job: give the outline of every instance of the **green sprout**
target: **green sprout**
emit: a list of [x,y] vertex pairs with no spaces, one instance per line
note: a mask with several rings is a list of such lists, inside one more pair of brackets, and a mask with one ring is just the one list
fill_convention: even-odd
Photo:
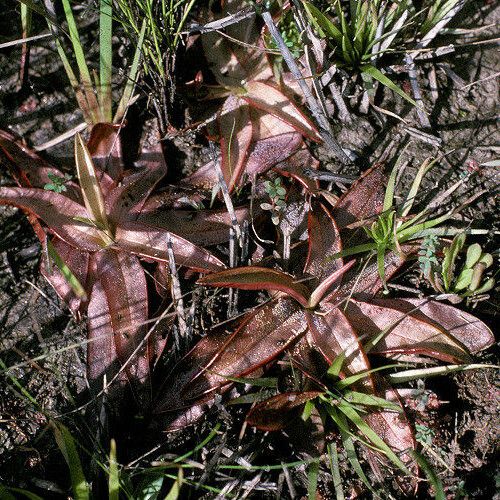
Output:
[[53,173],[49,173],[47,174],[51,182],[44,185],[44,189],[48,191],[53,191],[57,193],[61,193],[67,191],[66,185],[65,184],[72,179],[72,176],[68,174],[64,174],[64,177],[61,177]]
[[279,225],[281,217],[286,207],[286,203],[285,199],[286,193],[286,189],[282,185],[282,179],[278,177],[273,181],[265,181],[264,184],[265,189],[270,199],[270,203],[261,203],[261,208],[271,212],[271,219],[274,225]]
[[491,254],[483,252],[481,246],[477,243],[469,245],[465,253],[465,260],[461,266],[457,266],[457,260],[465,245],[466,234],[462,233],[457,235],[449,246],[443,249],[444,256],[440,268],[436,264],[427,269],[424,275],[438,292],[451,295],[450,301],[457,303],[461,301],[465,298],[476,297],[486,293],[492,289],[495,284],[495,279],[491,277],[483,280],[485,271],[493,265],[493,258]]

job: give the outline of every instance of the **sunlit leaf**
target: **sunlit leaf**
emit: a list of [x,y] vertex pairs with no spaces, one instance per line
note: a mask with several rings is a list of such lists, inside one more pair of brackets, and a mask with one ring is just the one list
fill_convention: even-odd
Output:
[[309,291],[307,287],[301,283],[297,282],[293,277],[280,271],[256,266],[246,267],[228,269],[218,273],[209,275],[198,281],[204,286],[227,287],[249,290],[261,290],[280,291],[285,293],[297,300],[302,306],[307,307],[308,303]]
[[245,83],[245,89],[246,93],[240,96],[253,106],[266,112],[282,120],[293,127],[304,136],[316,141],[320,141],[320,136],[314,126],[291,100],[276,87],[267,82],[252,80]]
[[375,299],[370,303],[351,299],[347,305],[346,314],[350,322],[359,334],[367,335],[369,339],[387,329],[382,339],[372,348],[371,353],[383,353],[387,355],[413,355],[417,354],[424,355],[450,362],[467,362],[470,358],[468,351],[462,343],[435,322],[431,322],[424,317],[415,314],[407,315],[397,307],[397,302],[383,299]]
[[61,194],[41,189],[29,188],[14,188],[0,187],[0,204],[13,205],[28,210],[39,217],[63,240],[75,247],[90,251],[99,251],[104,245],[100,232],[96,229],[75,220],[76,217],[87,218],[88,214],[84,207]]

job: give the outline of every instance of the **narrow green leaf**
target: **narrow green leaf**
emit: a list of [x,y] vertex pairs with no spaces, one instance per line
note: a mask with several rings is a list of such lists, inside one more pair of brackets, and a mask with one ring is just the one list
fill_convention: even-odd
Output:
[[415,450],[410,450],[409,452],[413,459],[414,458],[418,465],[424,472],[429,482],[433,488],[434,492],[434,500],[445,500],[446,498],[442,482],[436,472],[423,455],[422,455]]
[[99,227],[109,229],[104,199],[99,181],[97,177],[92,158],[88,149],[80,134],[78,132],[75,137],[75,159],[78,177],[85,205],[89,214]]
[[87,295],[83,287],[77,278],[72,272],[58,253],[53,245],[51,241],[47,240],[47,244],[48,254],[62,274],[66,281],[71,287],[76,296],[85,300]]
[[223,376],[228,380],[239,383],[247,384],[252,386],[272,388],[277,388],[278,384],[278,378],[274,377],[267,377],[269,378],[264,377],[258,378],[237,377]]
[[345,498],[342,487],[342,480],[340,474],[338,455],[337,448],[337,444],[333,442],[334,443],[328,443],[327,446],[328,453],[330,460],[330,466],[336,497],[337,500],[345,500]]
[[100,0],[99,46],[100,62],[99,84],[100,82],[99,93],[99,99],[103,121],[108,123],[112,121],[112,20],[113,13],[112,0]]
[[338,377],[341,371],[343,365],[345,361],[346,357],[345,351],[342,351],[334,360],[328,369],[327,374],[328,376],[333,377]]
[[337,46],[342,46],[342,34],[335,24],[316,7],[310,2],[303,2],[303,4],[310,20],[319,32],[321,36],[328,37],[332,38]]
[[45,500],[36,494],[29,491],[25,489],[13,487],[9,487],[5,488],[0,485],[0,500],[19,500],[19,496],[14,497],[9,493],[12,492],[19,494],[17,495],[21,495],[31,500]]
[[88,106],[87,112],[92,118],[94,124],[101,121],[98,102],[94,92],[92,80],[85,58],[78,31],[69,0],[62,0],[63,7],[68,26],[69,34],[80,75],[81,82],[83,86],[83,90]]
[[[345,378],[339,381],[335,385],[335,387],[340,390],[344,389],[357,382],[358,381],[371,375],[371,374],[379,371],[402,366],[399,364],[392,364],[360,372],[353,375]],[[371,346],[375,344],[370,344]],[[388,330],[387,328],[384,330]]]
[[343,397],[347,402],[358,405],[369,406],[373,406],[377,407],[390,409],[396,412],[402,412],[401,407],[385,399],[376,396],[372,394],[368,394],[355,391],[344,391]]
[[436,161],[428,158],[422,164],[418,170],[414,178],[410,189],[407,195],[401,211],[401,217],[404,217],[409,214],[410,211],[413,206],[415,200],[421,183],[426,173],[432,168]]
[[11,494],[7,488],[0,484],[0,498],[3,500],[16,500],[16,498]]
[[357,428],[392,462],[402,471],[408,475],[412,475],[405,465],[374,430],[365,422],[352,406],[341,401],[338,405],[338,409],[351,421],[352,421]]
[[308,481],[308,500],[316,500],[319,470],[319,460],[315,460],[309,464],[307,471]]
[[360,70],[364,73],[368,74],[393,91],[402,97],[414,106],[418,107],[416,102],[398,86],[378,69],[370,64],[365,65],[361,66]]
[[109,467],[108,489],[109,491],[109,500],[119,500],[119,493],[120,487],[119,476],[119,472],[117,460],[116,455],[116,441],[112,438],[110,444]]
[[131,101],[137,80],[142,53],[147,24],[146,20],[144,18],[142,25],[132,63],[123,94],[118,106],[113,122],[116,123],[120,122],[123,118]]
[[183,481],[183,471],[182,467],[179,467],[177,478],[167,495],[166,494],[165,500],[177,500],[179,497],[180,491]]
[[218,434],[221,424],[217,423],[215,427],[211,430],[208,436],[199,443],[198,443],[194,449],[180,456],[173,460],[174,463],[178,463],[183,461],[187,458],[194,454],[201,449],[207,444]]
[[74,439],[68,429],[63,425],[54,421],[51,421],[51,425],[53,429],[56,441],[59,448],[64,457],[69,468],[73,493],[75,500],[89,500],[90,496],[90,488],[86,481]]
[[466,237],[465,233],[461,233],[455,236],[450,246],[444,249],[444,257],[442,265],[442,271],[443,285],[445,290],[448,291],[451,289],[451,285],[454,271],[456,258],[463,247],[465,243],[465,239]]

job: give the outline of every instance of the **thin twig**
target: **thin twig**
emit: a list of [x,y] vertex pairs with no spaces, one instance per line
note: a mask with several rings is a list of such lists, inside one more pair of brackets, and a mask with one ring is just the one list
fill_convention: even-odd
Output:
[[239,242],[240,246],[242,245],[241,236],[241,229],[239,225],[231,198],[229,192],[227,185],[225,181],[221,167],[219,162],[218,157],[214,144],[210,141],[210,150],[214,167],[215,168],[218,180],[218,184],[222,192],[225,204],[231,219],[231,224],[234,230]]
[[306,83],[290,51],[273,22],[272,18],[269,12],[263,12],[262,16],[264,21],[277,45],[290,71],[299,85],[307,102],[308,106],[316,121],[319,127],[319,134],[327,146],[332,150],[342,163],[351,165],[351,161],[333,135],[328,119],[322,112],[309,88]]
[[180,336],[184,339],[186,339],[187,333],[187,328],[185,316],[184,306],[180,284],[176,266],[171,237],[169,233],[167,233],[167,249],[168,261],[171,277],[171,283],[172,297],[176,307],[178,322]]
[[417,105],[417,114],[421,125],[425,128],[432,128],[428,117],[424,109],[425,109],[420,88],[418,83],[418,79],[416,67],[412,54],[407,54],[404,59],[407,67],[411,86],[414,99]]
[[205,25],[194,24],[190,26],[189,30],[180,33],[186,35],[186,34],[190,35],[196,33],[202,33],[202,34],[220,30],[232,25],[240,22],[255,15],[255,11],[252,7],[248,7],[250,8],[240,10],[240,11],[233,14],[230,14],[223,18],[204,24]]

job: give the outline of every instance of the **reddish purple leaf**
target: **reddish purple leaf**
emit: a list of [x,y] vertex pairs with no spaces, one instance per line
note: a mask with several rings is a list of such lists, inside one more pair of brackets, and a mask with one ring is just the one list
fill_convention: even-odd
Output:
[[98,281],[93,285],[87,312],[88,336],[87,359],[87,375],[90,382],[96,392],[103,389],[104,377],[113,389],[110,393],[117,398],[123,393],[117,389],[120,387],[123,388],[127,381],[127,376],[124,370],[120,372],[121,366],[117,355],[111,318],[106,296],[101,283]]
[[240,178],[244,170],[250,146],[252,142],[253,134],[253,126],[250,116],[248,105],[238,97],[233,96],[229,96],[224,103],[218,116],[218,122],[221,139],[221,168],[227,185],[231,192],[235,185],[239,185]]
[[299,339],[307,331],[307,323],[302,311],[294,300],[287,298],[267,303],[245,318],[244,322],[235,331],[228,333],[224,330],[219,330],[215,335],[211,334],[201,340],[179,364],[175,370],[172,378],[164,384],[165,391],[158,401],[155,412],[159,413],[178,410],[190,406],[196,401],[205,397],[222,386],[231,383],[226,377],[242,377],[248,375],[275,358],[291,344]]
[[443,328],[430,321],[418,318],[413,315],[408,315],[390,306],[397,306],[391,301],[385,305],[385,301],[381,299],[375,304],[352,299],[347,304],[346,315],[350,322],[357,332],[371,339],[387,328],[389,330],[370,352],[393,356],[401,355],[405,356],[419,354],[436,358],[447,362],[456,363],[470,362],[470,357],[466,348]]
[[121,147],[120,132],[122,126],[110,123],[98,123],[92,127],[91,134],[87,146],[92,157],[96,168],[106,175],[102,181],[103,192],[108,188],[109,178],[115,181],[120,180],[123,173],[123,165]]
[[102,249],[102,239],[97,229],[75,219],[75,217],[88,218],[88,214],[84,207],[59,193],[33,188],[13,188],[1,187],[0,192],[0,204],[13,205],[28,210],[42,219],[56,235],[71,245],[86,251],[97,251]]
[[283,92],[273,85],[268,82],[252,80],[245,84],[246,94],[241,95],[243,99],[253,106],[266,112],[278,118],[291,126],[303,135],[315,141],[319,142],[321,139],[315,127],[309,120],[299,109]]
[[280,430],[287,426],[293,419],[297,417],[300,410],[305,403],[318,397],[323,392],[317,391],[308,391],[304,392],[294,392],[282,393],[268,399],[255,405],[249,412],[246,418],[246,422],[250,425],[264,431],[275,431]]
[[[383,285],[378,270],[375,258],[374,257],[368,265],[360,264],[347,273],[338,291],[334,291],[326,300],[330,301],[334,301],[337,295],[339,298],[352,295],[358,298],[369,299],[382,289]],[[401,268],[405,262],[407,256],[418,251],[419,245],[405,244],[401,246],[405,255],[400,255],[398,252],[390,251],[385,255],[385,279],[388,280],[394,276]]]
[[[311,313],[306,314],[313,343],[313,347],[319,350],[329,364],[333,363],[336,358],[343,353],[346,355],[346,360],[343,366],[342,374],[347,376],[370,369],[370,365],[367,357],[363,349],[357,334],[342,311],[338,308],[334,308],[328,313],[324,315],[319,315]],[[363,387],[373,387],[373,383],[369,375],[362,381]]]
[[[381,396],[385,399],[401,407],[401,412],[385,409],[374,413],[370,413],[366,418],[367,423],[401,459],[413,474],[413,476],[409,476],[401,477],[401,475],[396,476],[396,480],[405,494],[411,496],[415,496],[418,485],[418,479],[419,469],[409,452],[416,449],[416,443],[413,430],[405,415],[404,410],[397,392],[393,388],[386,387]],[[369,451],[368,457],[371,466],[381,482],[387,476],[380,470],[379,463],[382,455]],[[378,376],[376,380],[381,380]]]
[[273,169],[281,175],[292,178],[304,187],[308,191],[313,193],[317,191],[319,187],[319,182],[310,178],[305,176],[303,172],[305,169],[318,170],[319,161],[312,156],[308,149],[304,148],[299,150],[282,162],[281,162]]
[[[153,227],[173,232],[197,245],[209,246],[223,243],[229,241],[229,231],[232,226],[230,216],[226,209],[212,210],[184,210],[178,209],[174,210],[158,210],[153,212],[141,213],[137,221]],[[250,220],[249,208],[245,206],[234,209],[237,220],[240,224],[245,220]]]
[[[151,399],[150,386],[150,374],[151,352],[149,343],[146,338],[148,314],[147,288],[144,272],[137,257],[121,252],[116,252],[112,250],[106,250],[97,254],[97,273],[103,293],[99,295],[99,300],[104,303],[96,305],[96,309],[101,313],[105,311],[104,315],[109,322],[112,330],[116,354],[120,364],[124,369],[135,393],[141,403],[146,403]],[[89,312],[89,324],[98,328],[110,328],[99,324],[99,318],[91,317]],[[93,293],[92,301],[96,300]]]
[[206,276],[199,280],[198,283],[205,286],[237,288],[247,290],[258,290],[281,291],[292,297],[296,300],[304,307],[308,307],[309,289],[304,285],[296,281],[294,277],[279,271],[267,268],[254,266],[243,267],[228,269],[221,272]]
[[202,272],[213,271],[219,271],[225,268],[224,264],[212,254],[206,250],[197,246],[173,233],[163,230],[156,229],[141,223],[129,221],[123,223],[116,228],[115,238],[116,246],[128,252],[147,257],[162,262],[168,262],[168,235],[170,235],[174,255],[176,259],[176,264],[180,266],[185,266]]
[[424,299],[377,299],[372,302],[378,305],[394,308],[400,311],[407,313],[416,308],[419,309],[410,313],[413,317],[434,325],[439,328],[443,329],[465,346],[469,352],[476,353],[485,349],[494,344],[495,340],[493,333],[487,325],[476,317],[468,313],[450,305],[441,302],[431,301]]
[[[72,246],[57,238],[52,238],[52,244],[59,255],[83,287],[86,288],[87,277],[89,269],[89,256],[88,252],[82,252]],[[74,291],[60,271],[52,262],[51,267],[51,273],[49,274],[47,267],[46,259],[44,258],[41,264],[41,272],[54,289],[58,295],[68,306],[73,315],[79,320],[82,304],[82,299],[75,295]]]
[[[5,163],[9,169],[18,184],[22,187],[28,187],[43,188],[46,184],[53,183],[48,174],[58,177],[63,177],[64,173],[50,165],[34,151],[24,145],[23,143],[7,132],[0,130],[0,162]],[[80,189],[78,185],[71,181],[67,181],[65,185],[67,189],[65,195],[78,202],[81,201]]]
[[[374,217],[382,211],[387,181],[384,171],[384,164],[375,164],[372,168],[365,172],[338,201],[333,214],[335,220],[338,226],[341,230],[350,224],[368,218]],[[364,236],[364,232],[359,234]]]
[[308,254],[304,272],[311,274],[321,282],[344,265],[342,258],[330,259],[327,257],[342,251],[342,244],[336,224],[334,220],[326,208],[322,204],[318,204],[309,212],[308,221]]
[[106,197],[106,204],[110,218],[116,225],[122,220],[133,220],[138,217],[150,193],[165,174],[164,170],[159,168],[155,169],[145,169],[135,173],[126,177],[121,185],[113,189]]
[[[302,136],[298,133],[294,131],[289,131],[285,133],[276,133],[280,129],[275,129],[274,135],[270,135],[267,131],[255,134],[262,138],[254,137],[254,141],[250,147],[245,166],[244,171],[247,175],[247,181],[255,175],[262,174],[278,163],[285,160],[302,146]],[[191,185],[200,187],[204,189],[211,189],[218,181],[215,169],[212,160],[184,180]],[[275,122],[280,122],[281,129],[285,124],[274,118]],[[238,185],[241,186],[241,179]],[[260,125],[258,129],[263,129]]]

